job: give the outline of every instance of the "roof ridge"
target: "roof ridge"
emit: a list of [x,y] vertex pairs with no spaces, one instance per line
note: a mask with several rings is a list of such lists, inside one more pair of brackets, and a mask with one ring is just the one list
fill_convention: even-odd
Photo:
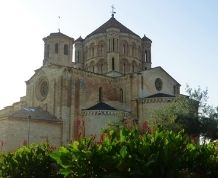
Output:
[[108,28],[116,28],[120,29],[120,32],[127,33],[129,33],[136,36],[140,38],[140,36],[135,33],[121,23],[113,17],[111,17],[111,18],[95,30],[85,37],[86,38],[87,38],[93,35],[100,33],[105,33]]

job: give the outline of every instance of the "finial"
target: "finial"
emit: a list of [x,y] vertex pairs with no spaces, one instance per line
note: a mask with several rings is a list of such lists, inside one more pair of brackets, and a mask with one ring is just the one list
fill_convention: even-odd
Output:
[[62,17],[58,16],[58,31],[60,34],[60,18]]
[[115,8],[114,5],[111,6],[112,10],[111,12],[112,16],[113,17],[115,16],[113,15],[117,12],[115,12]]

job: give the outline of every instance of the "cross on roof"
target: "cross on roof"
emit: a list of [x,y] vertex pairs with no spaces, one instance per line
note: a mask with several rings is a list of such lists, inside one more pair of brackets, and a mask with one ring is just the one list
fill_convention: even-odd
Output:
[[112,10],[111,12],[112,16],[113,17],[115,16],[113,15],[117,12],[115,12],[115,8],[114,5],[111,6]]
[[58,32],[60,32],[60,21],[61,17],[59,15],[58,17]]

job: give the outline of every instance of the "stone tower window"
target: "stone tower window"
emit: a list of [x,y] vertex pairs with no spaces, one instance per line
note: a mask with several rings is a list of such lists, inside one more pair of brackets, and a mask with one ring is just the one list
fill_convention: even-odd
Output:
[[100,73],[103,73],[103,64],[100,64]]
[[55,46],[55,53],[58,54],[58,43],[56,43]]
[[113,40],[112,49],[114,53],[115,45],[115,39],[113,37]]
[[120,102],[123,102],[123,90],[124,89],[120,88]]
[[68,55],[68,49],[69,51],[68,46],[66,43],[64,46],[64,55]]
[[123,54],[126,54],[126,47],[124,43],[123,46]]
[[143,90],[144,86],[144,79],[142,75],[141,77],[141,90]]
[[118,52],[119,41],[117,38],[117,50]]
[[50,51],[50,47],[51,46],[47,45],[45,51],[45,57],[48,58],[49,56]]
[[148,62],[148,58],[147,51],[145,51],[145,62]]
[[94,57],[94,47],[92,47],[91,50],[91,56]]
[[102,56],[104,52],[104,41],[103,43],[102,41],[98,43],[97,52],[98,56]]
[[77,61],[79,64],[80,60],[80,51],[78,49],[77,54]]
[[99,90],[99,102],[102,102],[103,95],[102,94],[102,87],[100,87]]
[[136,52],[135,54],[136,50],[136,46],[135,43],[133,43],[132,48],[132,56],[135,57],[136,56]]
[[122,48],[123,55],[127,55],[128,53],[128,46],[127,42],[124,42],[122,47],[123,49]]
[[114,71],[115,70],[114,59],[113,57],[112,59],[112,70]]
[[124,61],[123,66],[123,72],[125,75],[126,71],[126,65]]
[[135,72],[135,68],[136,66],[135,62],[132,62],[132,72]]

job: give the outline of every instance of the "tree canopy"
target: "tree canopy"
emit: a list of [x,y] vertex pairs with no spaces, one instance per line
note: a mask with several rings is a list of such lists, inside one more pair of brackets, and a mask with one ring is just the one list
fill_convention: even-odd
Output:
[[186,91],[189,96],[182,95],[177,97],[173,102],[157,111],[152,115],[153,119],[150,124],[154,127],[160,126],[166,129],[175,130],[173,131],[185,130],[186,133],[191,136],[195,136],[199,137],[200,135],[207,139],[214,140],[218,139],[218,107],[215,108],[207,103],[208,99],[208,89],[203,90],[199,87],[195,89],[190,88],[187,84]]

